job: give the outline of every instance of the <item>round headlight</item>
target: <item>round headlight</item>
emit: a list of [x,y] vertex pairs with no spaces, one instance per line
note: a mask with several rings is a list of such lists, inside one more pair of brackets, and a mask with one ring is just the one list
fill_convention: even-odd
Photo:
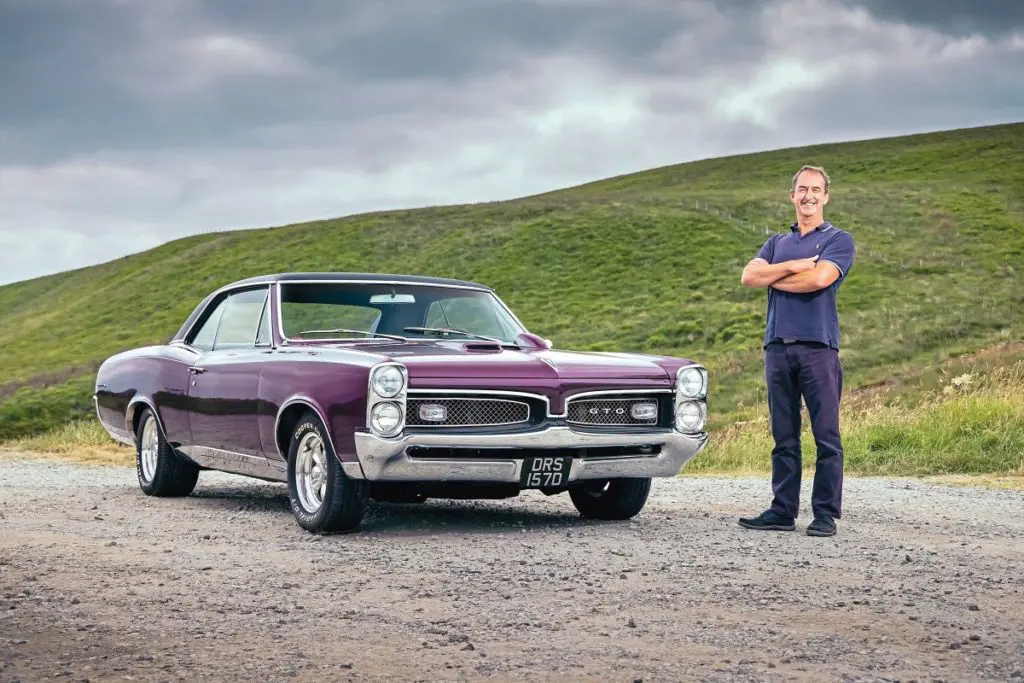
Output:
[[676,408],[675,422],[677,430],[685,432],[695,432],[701,430],[703,426],[705,418],[705,413],[701,403],[694,401],[681,401]]
[[682,395],[688,398],[695,398],[701,396],[705,390],[705,377],[704,373],[700,368],[694,367],[683,368],[678,374],[677,383],[677,388]]
[[380,396],[386,398],[391,398],[399,394],[404,387],[404,375],[398,367],[391,365],[381,367],[374,371],[371,381],[372,390]]
[[389,402],[384,402],[374,406],[371,412],[371,425],[375,431],[385,436],[389,436],[398,432],[402,425],[403,417],[402,410],[397,404]]

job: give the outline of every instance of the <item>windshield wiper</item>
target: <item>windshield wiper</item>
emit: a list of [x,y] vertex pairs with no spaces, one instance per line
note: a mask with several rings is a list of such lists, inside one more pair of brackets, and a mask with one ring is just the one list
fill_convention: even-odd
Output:
[[333,328],[331,329],[323,329],[307,330],[297,333],[297,335],[314,334],[326,334],[342,332],[347,333],[352,333],[390,339],[405,342],[407,338],[397,335],[393,335],[362,330],[343,328]]
[[461,334],[473,338],[497,343],[501,345],[510,345],[509,343],[499,339],[487,336],[470,333],[462,329],[450,327],[405,327],[402,331],[424,334],[430,333],[445,334]]

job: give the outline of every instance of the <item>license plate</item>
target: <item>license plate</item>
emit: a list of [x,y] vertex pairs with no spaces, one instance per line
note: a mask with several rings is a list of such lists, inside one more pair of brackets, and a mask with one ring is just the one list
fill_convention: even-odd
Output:
[[567,483],[573,458],[561,456],[541,456],[539,457],[529,457],[524,460],[521,477],[521,487],[526,488],[542,488],[563,486]]

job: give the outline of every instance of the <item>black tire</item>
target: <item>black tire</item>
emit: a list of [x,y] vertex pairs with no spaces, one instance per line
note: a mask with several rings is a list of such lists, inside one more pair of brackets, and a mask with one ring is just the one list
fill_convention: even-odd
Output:
[[190,495],[195,488],[200,470],[196,464],[181,457],[166,441],[159,424],[152,410],[146,406],[141,414],[136,431],[136,462],[137,476],[141,490],[147,495],[163,497],[181,497]]
[[[330,440],[326,438],[326,429],[317,415],[311,411],[302,416],[295,426],[291,440],[288,459],[288,485],[290,505],[298,524],[308,531],[316,533],[354,531],[361,523],[369,498],[367,481],[348,478],[333,450]],[[314,452],[318,447],[317,443],[322,444],[322,461],[314,455],[301,454],[299,449],[311,445]],[[304,464],[316,462],[316,467],[308,474],[303,472]],[[313,481],[322,481],[321,485],[313,491]],[[319,505],[310,504],[318,499]],[[311,488],[306,488],[305,483],[309,483]]]
[[641,511],[647,500],[651,485],[651,478],[620,478],[618,479],[586,481],[570,489],[569,494],[574,505],[583,517],[602,520],[624,520],[632,518]]

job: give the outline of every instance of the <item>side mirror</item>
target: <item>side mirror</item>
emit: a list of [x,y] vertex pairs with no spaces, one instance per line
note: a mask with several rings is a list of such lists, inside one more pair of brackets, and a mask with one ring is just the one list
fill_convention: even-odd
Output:
[[525,332],[518,335],[515,340],[517,344],[523,347],[539,350],[546,350],[552,348],[552,344],[551,340],[543,338],[529,332]]

